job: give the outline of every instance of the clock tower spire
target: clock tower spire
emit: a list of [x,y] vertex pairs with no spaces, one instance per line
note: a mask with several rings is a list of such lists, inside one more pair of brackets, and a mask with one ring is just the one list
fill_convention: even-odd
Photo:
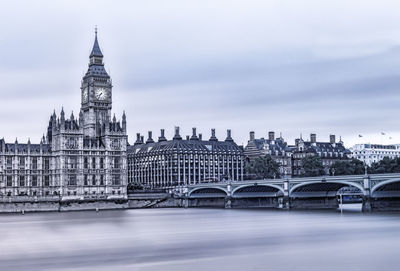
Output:
[[110,77],[104,68],[103,55],[99,45],[97,34],[97,26],[95,32],[95,38],[92,50],[89,56],[89,61],[88,70],[82,80],[81,89],[82,96],[81,109],[83,113],[84,125],[84,135],[90,137],[102,137],[105,130],[101,128],[110,122],[112,105],[112,82]]

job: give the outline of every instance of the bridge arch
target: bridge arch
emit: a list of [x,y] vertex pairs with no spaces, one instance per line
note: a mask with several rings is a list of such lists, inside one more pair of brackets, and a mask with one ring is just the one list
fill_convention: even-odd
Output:
[[[365,196],[365,192],[364,188],[361,184],[349,181],[337,180],[317,180],[315,181],[310,181],[297,184],[293,186],[290,190],[290,195],[292,196],[296,196],[296,193],[303,193],[305,189],[309,187],[310,193],[317,192],[322,192],[331,193],[333,197],[333,193],[337,193],[338,190],[343,187],[348,186],[357,187]],[[322,189],[316,190],[319,186]]]
[[373,187],[371,187],[371,196],[374,197],[394,196],[399,197],[400,195],[400,178],[396,178],[394,179],[390,179],[383,181],[382,181]]
[[228,193],[227,192],[224,188],[216,187],[198,187],[189,192],[188,196],[190,197],[188,198],[211,198],[226,197]]
[[239,186],[232,190],[232,197],[241,197],[239,196],[248,197],[270,197],[279,196],[283,195],[284,191],[282,187],[278,185],[272,184],[245,184]]

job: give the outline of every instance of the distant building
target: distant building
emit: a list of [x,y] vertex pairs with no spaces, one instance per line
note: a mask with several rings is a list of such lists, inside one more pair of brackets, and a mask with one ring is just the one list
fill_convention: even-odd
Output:
[[351,156],[365,163],[366,165],[371,166],[372,163],[381,161],[385,157],[393,158],[400,157],[400,144],[385,145],[377,144],[356,144],[349,150],[352,152]]
[[261,138],[256,140],[255,134],[252,130],[250,133],[250,138],[244,150],[245,156],[248,162],[254,161],[257,157],[261,157],[266,155],[270,155],[274,161],[276,161],[280,165],[279,169],[281,177],[290,177],[292,174],[292,150],[281,136],[279,138],[275,138],[275,133],[271,131],[268,134],[268,139]]
[[293,169],[293,176],[301,176],[304,172],[302,163],[302,159],[309,156],[318,156],[321,158],[324,169],[326,174],[329,175],[329,170],[332,164],[337,161],[349,159],[351,152],[345,148],[342,141],[336,142],[335,135],[330,135],[330,142],[317,142],[316,138],[316,134],[310,134],[310,141],[305,141],[301,138],[295,140],[295,145],[293,151],[292,159]]
[[182,139],[179,132],[179,127],[176,127],[174,136],[172,140],[167,140],[164,135],[164,129],[161,130],[161,135],[156,143],[152,138],[152,134],[150,131],[147,139],[145,143],[143,137],[137,134],[137,139],[133,146],[128,146],[128,177],[129,183],[141,184],[145,187],[158,188],[164,188],[182,185],[194,184],[227,180],[238,181],[243,179],[244,156],[243,151],[234,141],[231,136],[231,131],[227,130],[227,138],[223,141],[219,141],[215,134],[215,130],[212,128],[210,140],[203,140],[201,134],[197,135],[194,127],[192,137],[187,136],[186,139]]

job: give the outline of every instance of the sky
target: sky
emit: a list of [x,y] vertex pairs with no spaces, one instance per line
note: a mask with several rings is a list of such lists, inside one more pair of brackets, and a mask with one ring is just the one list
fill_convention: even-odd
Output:
[[222,141],[226,136],[226,129],[231,129],[233,137],[238,144],[246,144],[251,130],[256,132],[256,137],[267,137],[268,131],[280,132],[290,145],[300,135],[309,140],[309,133],[317,133],[317,141],[328,141],[331,133],[341,137],[347,147],[363,142],[384,143],[400,143],[400,1],[343,0],[331,1],[309,0],[262,0],[218,0],[81,1],[17,1],[2,1],[0,12],[0,137],[9,142],[25,142],[29,139],[37,144],[47,128],[49,117],[55,109],[58,115],[63,106],[67,116],[73,112],[77,116],[80,106],[80,85],[82,76],[86,72],[96,24],[106,69],[113,79],[113,111],[120,120],[124,109],[127,115],[129,142],[133,142],[137,132],[147,135],[147,131],[153,131],[153,138],[158,138],[160,128],[165,128],[168,139],[172,137],[175,125],[180,127],[182,136],[190,134],[193,126],[207,139],[210,135],[210,129],[215,127],[217,136]]

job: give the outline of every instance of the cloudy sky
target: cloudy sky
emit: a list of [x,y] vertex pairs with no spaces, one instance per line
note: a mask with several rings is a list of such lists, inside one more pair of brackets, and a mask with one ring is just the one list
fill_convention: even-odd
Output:
[[94,26],[98,26],[100,46],[105,56],[106,67],[113,80],[113,110],[119,118],[126,111],[131,143],[137,132],[146,133],[151,129],[157,137],[161,128],[166,128],[168,137],[172,136],[174,126],[181,126],[182,135],[189,134],[193,126],[209,138],[209,128],[217,128],[217,137],[224,139],[226,129],[231,128],[234,139],[240,144],[247,142],[249,130],[254,130],[258,138],[266,135],[269,130],[281,132],[290,144],[302,133],[307,140],[310,133],[317,133],[317,140],[328,140],[329,134],[340,135],[348,147],[357,142],[400,143],[400,1],[343,0],[331,1],[309,0],[259,0],[219,0],[98,1],[3,1],[0,12],[0,136],[12,142],[18,137],[19,142],[26,142],[28,138],[37,143],[46,129],[49,117],[55,108],[58,113],[63,105],[68,116],[72,110],[77,114],[80,106],[80,81],[87,68],[88,58],[94,39]]

